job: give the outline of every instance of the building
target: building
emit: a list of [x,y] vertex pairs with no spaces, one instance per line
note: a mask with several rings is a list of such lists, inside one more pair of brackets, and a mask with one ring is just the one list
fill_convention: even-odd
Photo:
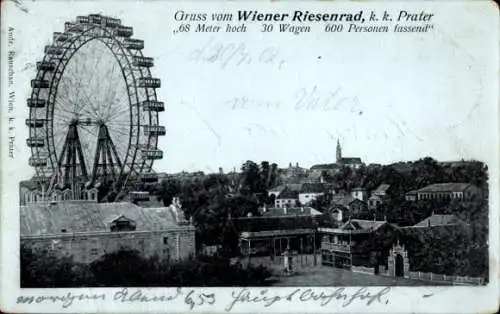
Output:
[[299,163],[296,163],[294,167],[290,161],[288,168],[284,169],[284,173],[285,177],[289,177],[287,178],[294,177],[303,176],[307,173],[307,169],[299,166]]
[[370,196],[368,199],[368,209],[371,210],[375,210],[377,209],[379,205],[383,204],[385,200],[389,197],[390,193],[390,188],[392,187],[388,184],[381,183],[376,189],[372,191]]
[[327,215],[331,219],[328,219],[336,225],[338,225],[343,222],[347,221],[350,217],[350,212],[348,208],[344,206],[336,204],[332,204],[323,211],[323,214]]
[[369,199],[368,200],[368,209],[372,210],[376,210],[380,204],[381,205],[383,203],[383,199],[381,196],[377,195],[371,195]]
[[364,164],[361,159],[362,158],[356,157],[342,157],[342,149],[339,140],[337,140],[336,153],[336,159],[335,163],[319,164],[313,165],[310,169],[310,178],[313,180],[323,180],[322,176],[324,172],[328,173],[329,175],[333,175],[337,173],[344,167],[348,167],[352,169],[357,169],[361,168]]
[[342,149],[339,140],[337,140],[336,155],[336,161],[337,165],[346,166],[353,169],[359,169],[363,164],[361,158],[357,157],[343,157],[342,154]]
[[304,183],[301,188],[299,192],[299,201],[301,205],[308,205],[314,200],[328,192],[328,185],[320,183]]
[[322,264],[342,268],[346,268],[350,269],[353,265],[364,265],[369,263],[371,253],[361,246],[368,241],[372,241],[374,237],[380,236],[382,234],[391,233],[395,227],[385,221],[350,219],[338,228],[319,228],[318,231],[321,236],[321,248]]
[[380,197],[383,198],[388,196],[390,188],[390,186],[391,185],[382,183],[376,189],[372,191],[371,195],[375,195]]
[[269,197],[274,196],[272,197],[277,198],[282,191],[286,188],[286,185],[280,185],[275,187],[274,187],[268,190],[268,195]]
[[20,207],[20,238],[21,244],[36,249],[47,249],[64,256],[72,256],[75,261],[87,263],[95,260],[108,253],[122,249],[128,249],[137,250],[145,257],[156,255],[160,257],[175,260],[181,260],[195,254],[195,229],[184,217],[180,204],[176,202],[169,207],[153,208],[143,208],[130,203],[62,202],[51,202],[49,203],[32,203]]
[[368,214],[368,207],[367,203],[356,198],[351,202],[350,202],[348,206],[350,210],[351,215],[354,217],[361,216],[359,215],[364,215]]
[[414,200],[414,201],[430,199],[446,199],[469,200],[482,196],[482,192],[480,188],[472,184],[468,183],[435,183],[437,184],[432,184],[418,190],[409,192],[405,195],[405,199],[410,201]]
[[313,254],[316,250],[316,243],[315,239],[316,229],[316,225],[311,216],[290,216],[286,217],[280,216],[263,216],[259,217],[232,218],[232,224],[239,234],[240,248],[241,255],[249,257],[257,255],[264,256],[268,256],[272,259],[278,256],[282,256],[286,250],[296,251],[300,254]]
[[285,190],[281,192],[277,198],[275,200],[275,207],[296,207],[299,203],[299,193],[300,192],[287,189],[285,189]]
[[354,197],[352,197],[352,195],[340,192],[340,193],[337,194],[332,196],[332,204],[335,204],[340,205],[344,207],[349,208],[350,204],[354,201]]
[[300,191],[302,188],[302,184],[300,183],[291,183],[289,184],[285,184],[274,187],[268,190],[268,196],[274,196],[276,199],[280,194],[280,193],[286,190],[293,191]]
[[352,189],[351,193],[352,197],[361,201],[366,202],[366,201],[368,197],[368,192],[363,188],[360,187]]

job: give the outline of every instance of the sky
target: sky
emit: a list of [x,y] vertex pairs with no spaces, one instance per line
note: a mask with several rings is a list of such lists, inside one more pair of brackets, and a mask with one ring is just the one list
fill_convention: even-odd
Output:
[[[160,123],[166,127],[167,135],[160,138],[159,145],[164,152],[164,158],[154,164],[155,171],[162,172],[231,170],[247,160],[276,162],[283,168],[291,162],[306,167],[319,163],[335,162],[336,140],[341,142],[344,157],[361,157],[365,163],[387,163],[417,159],[428,156],[441,160],[477,159],[490,163],[496,159],[498,138],[497,75],[494,64],[498,49],[480,10],[471,5],[433,7],[432,3],[418,5],[418,11],[426,8],[434,13],[434,31],[427,33],[324,33],[322,24],[312,24],[311,32],[297,35],[275,31],[271,33],[260,33],[260,25],[247,23],[247,33],[203,33],[173,34],[173,28],[180,24],[172,19],[174,13],[181,9],[187,12],[237,12],[237,7],[231,4],[215,6],[186,4],[173,6],[152,2],[146,7],[136,2],[105,3],[96,8],[92,2],[77,2],[43,1],[26,3],[27,13],[18,9],[9,16],[8,23],[16,29],[15,89],[17,94],[16,113],[16,162],[26,166],[23,172],[32,172],[26,163],[30,155],[25,143],[28,132],[23,120],[29,115],[24,102],[30,92],[29,81],[36,75],[32,65],[43,58],[43,47],[51,41],[53,31],[63,31],[65,21],[73,20],[77,15],[97,13],[120,18],[123,24],[134,27],[134,37],[145,40],[144,56],[154,57],[155,63],[152,74],[162,80],[162,86],[158,91],[158,99],[166,103],[166,111],[161,114]],[[291,12],[296,6],[267,4],[261,11]],[[342,9],[349,11],[370,10],[370,4],[344,3]],[[308,4],[310,10],[327,11],[339,8]],[[387,4],[388,11],[396,15],[400,7]]]

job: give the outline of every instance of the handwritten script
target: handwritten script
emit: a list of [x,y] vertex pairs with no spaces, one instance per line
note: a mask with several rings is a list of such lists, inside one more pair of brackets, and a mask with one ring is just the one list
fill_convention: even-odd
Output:
[[239,288],[225,293],[220,291],[216,293],[213,288],[188,289],[184,288],[168,289],[158,289],[122,288],[114,292],[93,293],[89,294],[67,292],[63,294],[31,295],[17,296],[17,304],[32,304],[36,306],[44,303],[53,304],[58,304],[64,308],[68,308],[79,303],[94,302],[114,302],[122,304],[145,303],[169,303],[176,308],[186,307],[190,310],[199,307],[211,308],[221,306],[225,311],[229,312],[236,308],[250,304],[257,304],[267,308],[282,303],[306,303],[324,307],[332,302],[340,302],[339,306],[346,307],[355,303],[360,303],[367,306],[376,303],[384,305],[389,303],[390,287],[364,288],[327,288],[323,289],[307,288],[297,288],[290,292],[280,292],[283,290],[244,288]]
[[192,51],[189,55],[189,60],[194,61],[199,61],[216,64],[222,69],[229,65],[241,66],[242,65],[249,65],[253,63],[258,63],[266,65],[272,65],[279,69],[280,69],[285,65],[286,61],[281,58],[280,51],[277,47],[271,46],[259,51],[255,51],[249,47],[243,42],[237,42],[227,43],[215,42],[212,36],[203,47]]

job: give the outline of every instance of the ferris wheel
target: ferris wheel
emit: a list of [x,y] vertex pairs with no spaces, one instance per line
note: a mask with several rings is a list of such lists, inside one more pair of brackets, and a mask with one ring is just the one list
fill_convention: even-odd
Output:
[[153,162],[163,157],[163,153],[158,147],[158,137],[166,134],[165,126],[159,125],[158,114],[164,110],[164,103],[157,100],[157,89],[161,84],[160,79],[152,77],[153,58],[143,56],[144,40],[132,38],[133,28],[121,25],[121,20],[96,14],[78,16],[75,21],[65,23],[64,32],[53,33],[52,44],[46,46],[43,60],[37,63],[37,75],[31,82],[32,91],[27,103],[29,114],[26,124],[29,128],[29,137],[26,142],[31,151],[29,164],[35,168],[37,178],[42,181],[56,182],[55,186],[95,185],[101,182],[114,182],[120,190],[131,178],[138,178],[145,182],[158,180],[152,170]]

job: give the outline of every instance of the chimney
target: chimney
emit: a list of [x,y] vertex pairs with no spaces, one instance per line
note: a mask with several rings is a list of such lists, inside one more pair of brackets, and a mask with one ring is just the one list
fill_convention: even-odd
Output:
[[222,167],[219,167],[219,174],[222,174],[220,175],[224,174],[223,169]]

